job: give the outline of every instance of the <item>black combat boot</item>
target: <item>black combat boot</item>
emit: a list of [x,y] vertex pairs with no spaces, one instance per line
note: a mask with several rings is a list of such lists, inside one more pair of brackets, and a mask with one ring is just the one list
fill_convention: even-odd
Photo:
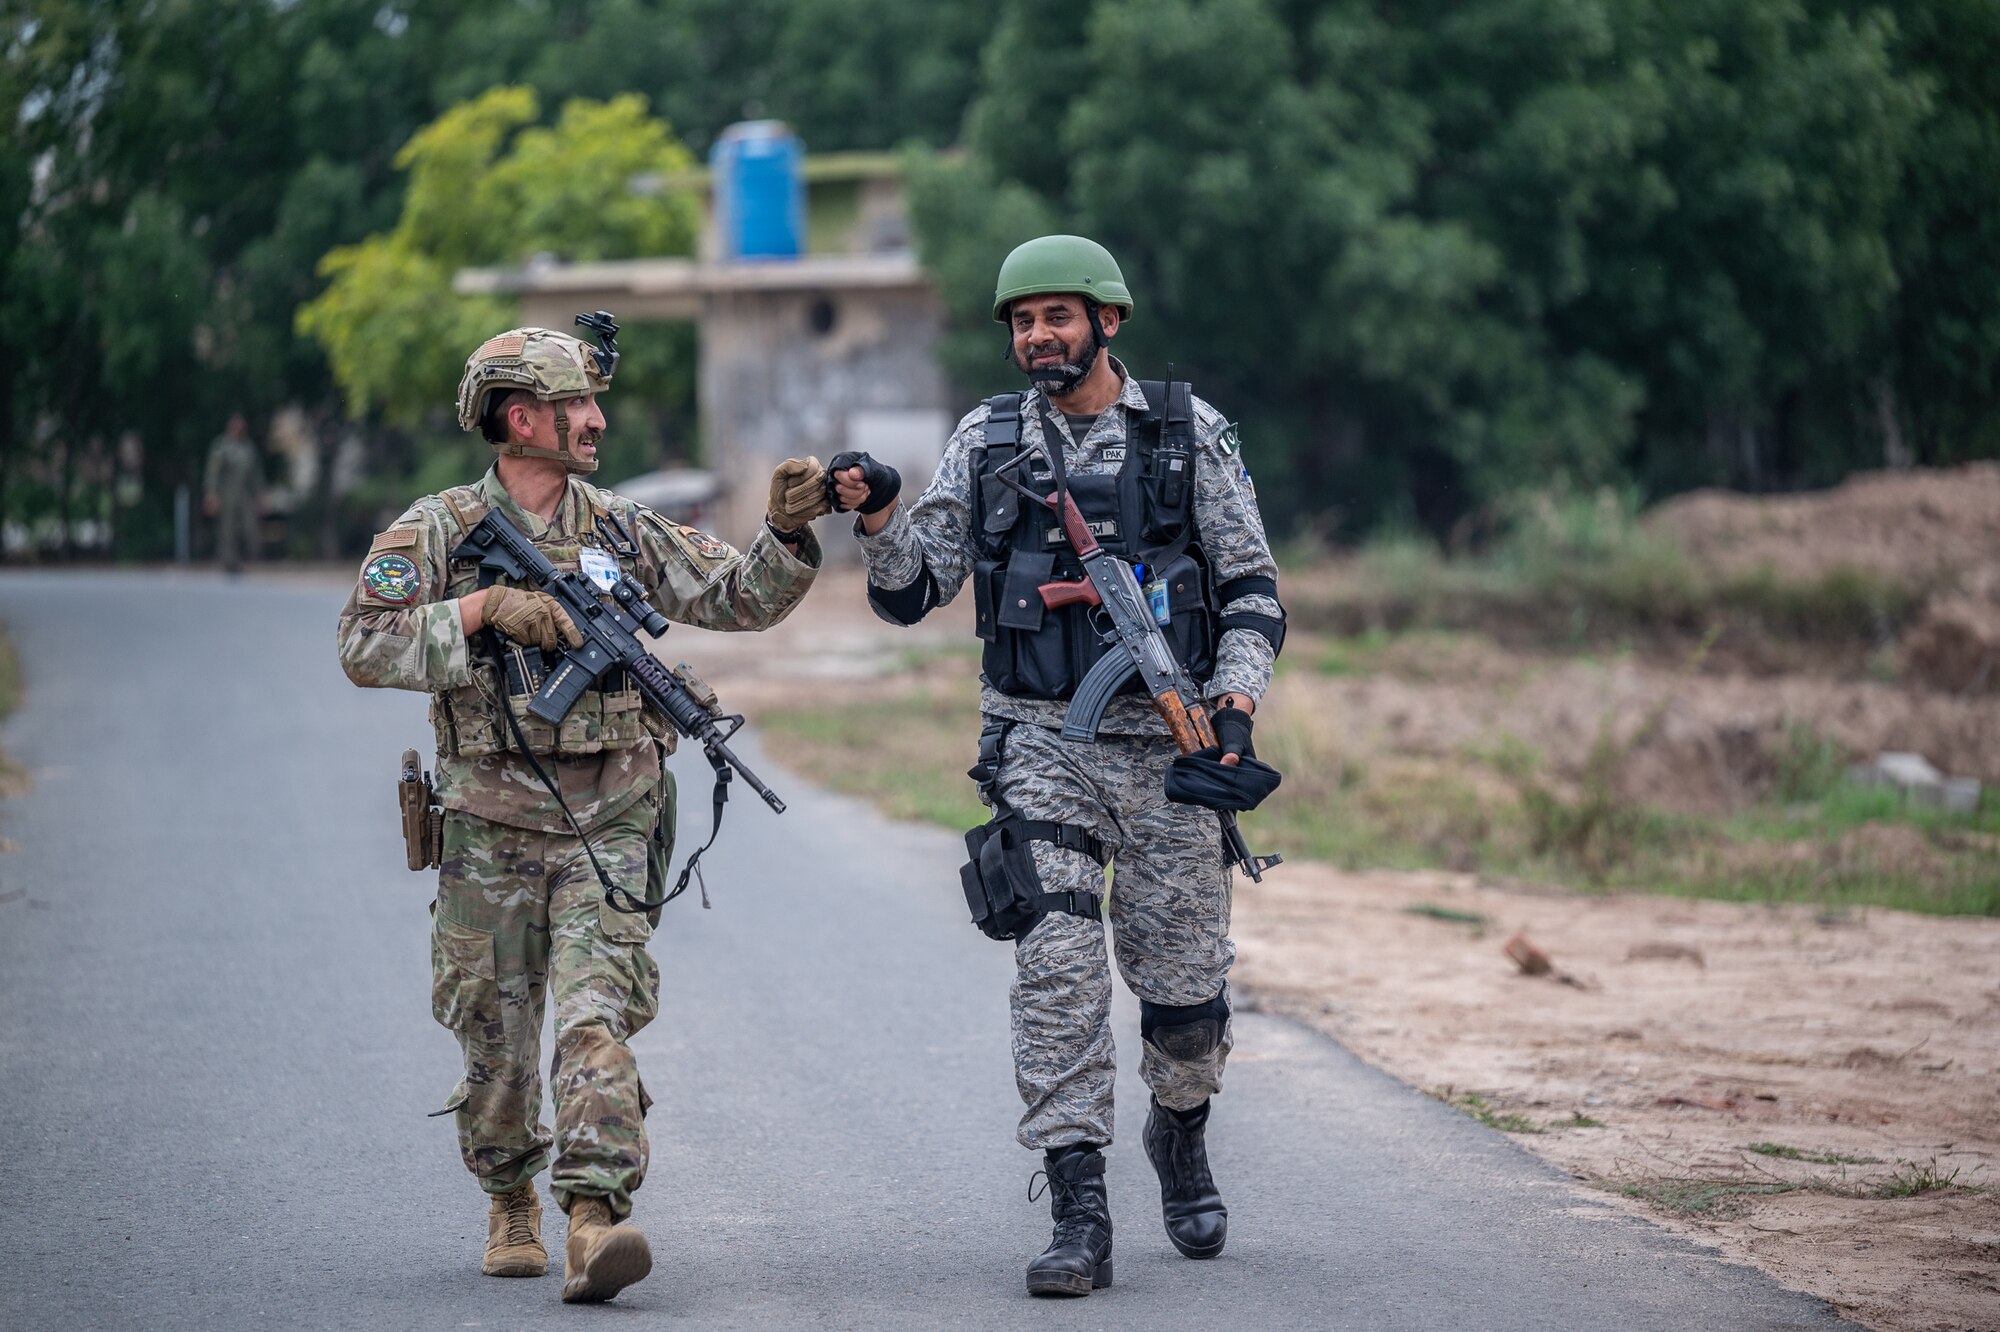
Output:
[[1045,1170],[1055,1228],[1050,1246],[1031,1263],[1027,1271],[1027,1289],[1034,1295],[1083,1296],[1112,1284],[1111,1227],[1104,1177],[1105,1163],[1100,1149],[1094,1144],[1077,1144],[1047,1152]]
[[1144,1132],[1145,1148],[1160,1178],[1164,1221],[1169,1238],[1182,1255],[1192,1259],[1209,1259],[1221,1253],[1226,1240],[1227,1212],[1210,1174],[1205,1147],[1205,1130],[1210,1104],[1207,1100],[1192,1110],[1176,1112],[1163,1106],[1154,1098]]

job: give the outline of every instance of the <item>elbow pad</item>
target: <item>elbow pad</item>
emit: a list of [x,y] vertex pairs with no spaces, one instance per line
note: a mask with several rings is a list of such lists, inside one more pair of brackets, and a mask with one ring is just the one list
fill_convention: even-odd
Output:
[[[1247,611],[1227,612],[1220,616],[1218,633],[1233,629],[1245,629],[1259,634],[1270,642],[1274,655],[1282,651],[1286,624],[1282,607],[1277,617]],[[1238,578],[1221,584],[1217,590],[1218,602],[1224,607],[1237,598],[1253,595],[1267,596],[1277,601],[1276,579],[1253,575]]]
[[906,626],[915,624],[938,604],[938,587],[926,563],[920,570],[919,576],[908,586],[900,589],[885,589],[870,581],[867,590],[868,600],[879,616],[890,623]]

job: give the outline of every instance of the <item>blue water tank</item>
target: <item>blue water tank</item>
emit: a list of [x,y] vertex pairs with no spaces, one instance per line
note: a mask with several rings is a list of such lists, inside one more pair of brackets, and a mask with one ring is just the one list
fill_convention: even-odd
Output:
[[797,258],[806,251],[806,227],[802,140],[782,121],[760,120],[731,124],[718,138],[710,153],[719,259]]

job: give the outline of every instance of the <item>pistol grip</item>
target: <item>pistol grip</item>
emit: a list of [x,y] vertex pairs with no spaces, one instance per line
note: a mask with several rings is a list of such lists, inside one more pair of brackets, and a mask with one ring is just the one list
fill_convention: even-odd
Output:
[[1086,578],[1075,582],[1053,582],[1040,585],[1038,591],[1044,606],[1049,609],[1058,609],[1066,606],[1079,604],[1092,606],[1101,605],[1101,596],[1093,582]]

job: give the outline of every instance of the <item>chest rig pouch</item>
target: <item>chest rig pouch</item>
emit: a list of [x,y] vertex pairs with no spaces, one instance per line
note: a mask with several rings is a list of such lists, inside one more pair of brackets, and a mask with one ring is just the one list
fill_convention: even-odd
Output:
[[[558,726],[529,714],[528,704],[545,679],[546,669],[541,650],[482,633],[471,643],[471,684],[431,695],[431,716],[440,755],[472,759],[520,747],[501,709],[503,696],[532,755],[577,758],[630,747],[652,737],[672,746],[674,735],[644,709],[641,694],[621,672],[584,694]],[[580,566],[580,548],[591,545],[614,557],[625,576],[639,581],[638,547],[615,515],[591,505],[594,526],[574,539],[535,542],[556,567],[575,572]],[[460,487],[440,493],[462,534],[477,524],[487,510],[473,487]],[[480,586],[478,565],[461,561],[448,566],[446,595],[455,598],[471,593]]]
[[1024,818],[998,794],[998,778],[1009,722],[991,720],[981,732],[978,762],[969,772],[983,798],[993,807],[993,819],[965,834],[970,861],[961,869],[962,884],[973,924],[993,940],[1017,940],[1026,936],[1050,911],[1061,911],[1096,920],[1102,915],[1101,896],[1090,892],[1046,892],[1028,843],[1041,840],[1089,856],[1102,868],[1109,858],[1100,841],[1076,825]]
[[[1109,647],[1088,606],[1045,609],[1037,592],[1041,583],[1082,578],[1082,568],[1050,509],[1023,501],[994,474],[1020,452],[1022,393],[991,397],[983,445],[974,450],[973,530],[976,552],[973,575],[977,635],[984,641],[981,670],[992,687],[1010,696],[1066,701]],[[1163,633],[1197,682],[1212,675],[1219,632],[1219,607],[1207,564],[1196,540],[1193,515],[1195,444],[1191,389],[1185,382],[1139,381],[1147,405],[1144,413],[1128,413],[1125,457],[1117,473],[1069,473],[1068,489],[1097,540],[1110,554],[1146,567],[1145,582],[1163,581],[1168,622]],[[1053,477],[1030,464],[1023,479],[1046,492],[1054,489]],[[1045,420],[1043,435],[1052,449],[1062,442]],[[1134,693],[1142,688],[1136,676],[1121,692]]]

